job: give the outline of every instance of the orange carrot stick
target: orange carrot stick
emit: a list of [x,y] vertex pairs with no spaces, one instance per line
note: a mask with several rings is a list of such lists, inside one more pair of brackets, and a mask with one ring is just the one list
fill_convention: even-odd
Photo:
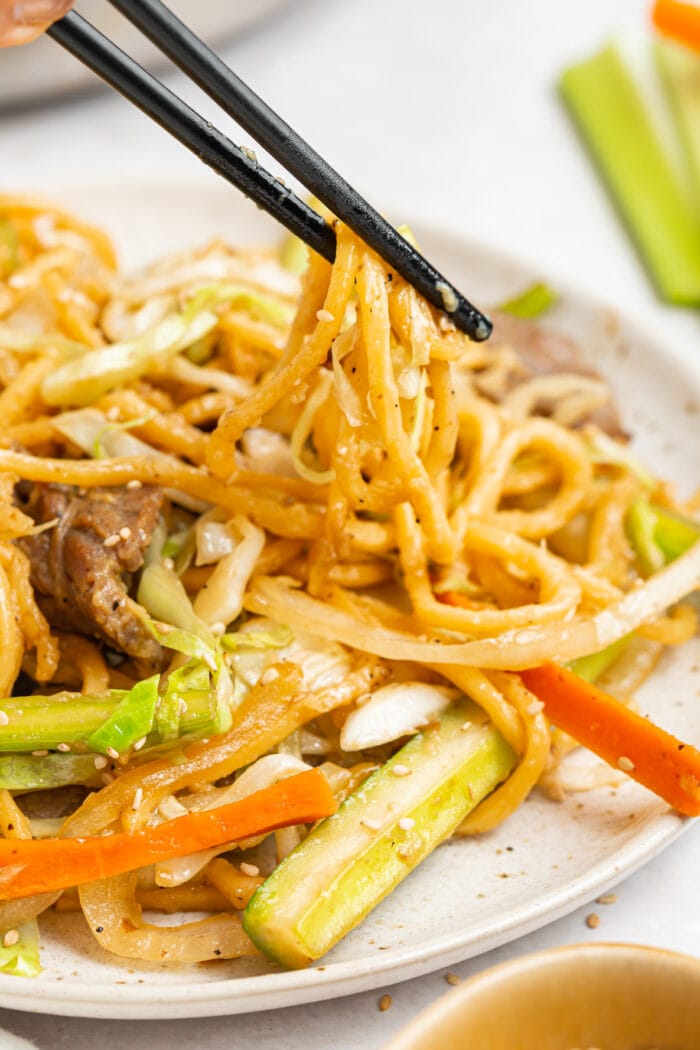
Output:
[[0,839],[0,899],[8,900],[65,888],[123,873],[164,859],[182,856],[226,843],[259,835],[286,826],[315,821],[336,811],[337,805],[327,780],[318,770],[309,770],[278,782],[241,800],[214,809],[194,812],[136,832],[93,837],[33,840]]
[[631,710],[621,702],[561,666],[547,663],[541,666],[522,671],[521,676],[526,686],[544,705],[545,713],[551,722],[613,766],[623,770],[631,777],[658,795],[685,815],[695,816],[700,814],[700,752],[693,746],[685,744],[644,717]]
[[652,13],[652,20],[657,29],[665,35],[695,50],[700,50],[700,9],[697,5],[677,0],[656,0]]

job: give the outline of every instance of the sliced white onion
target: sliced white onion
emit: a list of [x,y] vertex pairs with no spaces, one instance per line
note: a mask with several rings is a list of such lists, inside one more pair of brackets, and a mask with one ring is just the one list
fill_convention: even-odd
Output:
[[670,606],[700,587],[700,540],[684,554],[644,583],[626,594],[617,602],[588,619],[578,619],[510,630],[496,637],[464,642],[434,642],[402,632],[363,623],[351,614],[317,600],[277,578],[259,577],[246,595],[245,608],[297,630],[311,631],[325,638],[332,638],[355,649],[388,658],[435,664],[463,664],[474,667],[517,670],[537,665],[546,660],[567,661],[601,650],[660,614]]
[[340,745],[343,750],[352,752],[379,746],[415,732],[438,717],[459,694],[453,689],[416,681],[390,683],[376,690],[368,702],[352,711],[346,720],[340,735]]
[[195,612],[206,624],[222,623],[226,625],[230,623],[240,614],[243,604],[243,596],[258,559],[265,545],[265,532],[241,515],[237,515],[232,521],[232,526],[242,537],[233,552],[223,557],[218,563],[207,583],[199,592],[194,603]]
[[213,564],[220,561],[223,557],[232,553],[236,546],[236,540],[229,526],[226,522],[199,519],[195,527],[196,539],[196,552],[195,565],[200,566]]

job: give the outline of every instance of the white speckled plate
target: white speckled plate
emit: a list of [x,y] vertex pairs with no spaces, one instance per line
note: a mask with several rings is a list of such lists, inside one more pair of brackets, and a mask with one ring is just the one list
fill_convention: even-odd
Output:
[[[0,1006],[65,1015],[125,1018],[189,1017],[263,1010],[344,995],[419,975],[495,947],[546,924],[590,900],[642,865],[688,826],[650,793],[627,781],[620,789],[599,789],[557,805],[536,793],[499,831],[475,840],[457,840],[440,848],[318,966],[297,973],[269,972],[261,959],[177,969],[120,962],[102,952],[78,916],[50,915],[42,918],[44,973],[34,981],[0,976]],[[635,433],[635,448],[649,465],[690,491],[700,478],[700,446],[697,441],[697,414],[700,409],[700,366],[691,367],[640,328],[575,292],[564,291],[562,302],[551,315],[551,322],[576,336],[617,391],[626,425]],[[279,231],[234,192],[214,184],[209,189],[158,186],[74,191],[58,199],[112,231],[128,265],[218,235],[242,243],[279,237]],[[491,303],[514,293],[542,274],[531,267],[452,236],[416,229],[425,250],[476,302]],[[700,640],[666,657],[642,695],[642,708],[678,735],[700,745]]]

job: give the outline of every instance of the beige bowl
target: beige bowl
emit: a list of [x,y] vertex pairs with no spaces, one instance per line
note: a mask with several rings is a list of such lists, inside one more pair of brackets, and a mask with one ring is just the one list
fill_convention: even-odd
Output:
[[700,1050],[700,960],[654,948],[620,944],[590,944],[552,950],[511,960],[473,977],[428,1008],[392,1040],[385,1050],[546,1050],[598,1049],[616,1050]]

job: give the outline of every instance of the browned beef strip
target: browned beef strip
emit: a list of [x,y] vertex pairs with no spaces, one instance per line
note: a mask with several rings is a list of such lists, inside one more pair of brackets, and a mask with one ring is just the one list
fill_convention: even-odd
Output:
[[[562,332],[542,325],[536,321],[496,312],[493,316],[495,330],[490,342],[494,347],[506,343],[513,347],[519,357],[519,367],[509,375],[504,394],[521,383],[538,375],[565,373],[574,373],[598,379],[604,378],[586,362],[585,354],[577,344]],[[591,414],[587,421],[596,424],[614,438],[625,440],[628,436],[623,427],[612,395],[609,402]]]
[[[157,523],[163,500],[162,492],[156,487],[91,489],[82,494],[72,487],[37,484],[30,487],[23,509],[39,524],[59,519],[55,527],[19,541],[31,561],[31,579],[42,610],[53,625],[102,639],[109,645],[133,657],[156,664],[160,658],[162,650],[147,628],[143,609],[127,595],[128,575],[139,569]],[[128,529],[116,544],[112,545],[109,539]]]

